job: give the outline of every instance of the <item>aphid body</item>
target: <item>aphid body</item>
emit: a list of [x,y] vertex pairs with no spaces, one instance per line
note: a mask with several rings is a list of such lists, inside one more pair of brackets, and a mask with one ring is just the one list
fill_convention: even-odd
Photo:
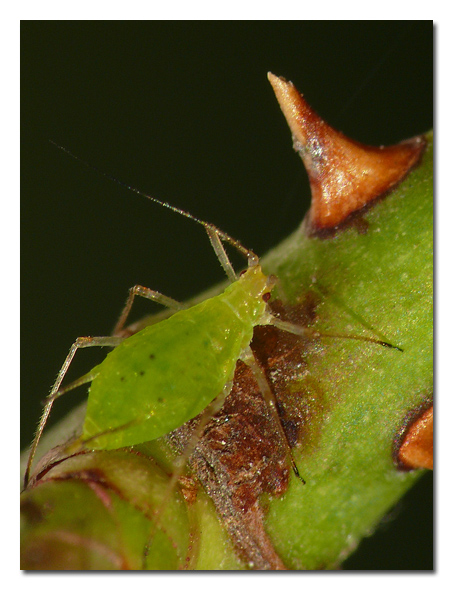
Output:
[[206,300],[191,308],[179,311],[167,319],[144,329],[123,341],[92,372],[95,376],[90,389],[82,438],[90,448],[110,449],[142,443],[169,433],[200,413],[216,398],[233,378],[236,363],[246,350],[252,338],[254,325],[266,323],[267,312],[264,297],[273,287],[273,281],[262,272],[258,263],[247,270],[221,294]]

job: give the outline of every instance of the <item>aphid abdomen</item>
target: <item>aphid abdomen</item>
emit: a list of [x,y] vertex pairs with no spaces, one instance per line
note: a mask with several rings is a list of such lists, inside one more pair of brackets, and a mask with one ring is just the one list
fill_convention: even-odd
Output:
[[[218,296],[207,300],[189,309],[178,312],[165,321],[148,327],[126,340],[108,355],[98,368],[99,372],[90,389],[83,436],[90,448],[110,449],[142,443],[165,435],[200,413],[223,389],[226,383],[232,379],[237,361],[252,338],[256,317],[264,313],[265,305],[261,298],[250,295],[244,303],[244,286],[249,282],[255,285],[255,268],[250,270]],[[237,299],[242,305],[235,305]]]

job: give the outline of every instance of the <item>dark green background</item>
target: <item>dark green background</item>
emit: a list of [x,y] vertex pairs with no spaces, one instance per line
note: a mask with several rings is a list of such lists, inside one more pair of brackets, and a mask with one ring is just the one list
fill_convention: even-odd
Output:
[[[292,150],[290,135],[266,77],[268,70],[291,79],[325,120],[355,139],[375,145],[393,143],[428,130],[433,126],[433,27],[431,22],[301,22],[27,22],[21,26],[21,271],[22,445],[29,444],[41,404],[72,342],[80,335],[106,335],[111,331],[130,286],[140,283],[182,300],[222,279],[222,272],[200,227],[153,205],[80,165],[49,143],[50,138],[102,170],[212,222],[262,254],[298,226],[307,207],[309,188],[301,163]],[[432,569],[432,479],[425,477],[402,503],[399,518],[386,524],[345,564],[348,569]],[[99,360],[99,351],[80,351],[69,378],[82,374]],[[84,395],[76,392],[56,406],[54,419]],[[148,302],[139,302],[135,317],[154,309]]]

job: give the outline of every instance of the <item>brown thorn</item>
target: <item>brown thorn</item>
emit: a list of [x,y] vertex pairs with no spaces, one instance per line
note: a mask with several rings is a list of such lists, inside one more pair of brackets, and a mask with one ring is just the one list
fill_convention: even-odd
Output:
[[348,138],[325,123],[309,105],[291,82],[269,73],[268,77],[293,136],[293,146],[301,157],[309,177],[312,195],[312,203],[309,215],[309,221],[313,230],[332,229],[344,222],[346,218],[386,192],[404,178],[409,171],[418,161],[425,145],[424,139],[420,136],[390,147],[374,147],[365,145]]
[[400,464],[406,469],[419,469],[417,468],[433,469],[433,405],[420,415],[410,426],[406,432],[402,443],[400,446],[397,459]]

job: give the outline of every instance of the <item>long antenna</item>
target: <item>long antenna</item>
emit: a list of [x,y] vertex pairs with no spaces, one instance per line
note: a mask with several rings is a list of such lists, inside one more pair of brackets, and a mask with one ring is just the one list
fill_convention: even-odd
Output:
[[195,222],[203,226],[209,235],[209,229],[214,230],[224,242],[231,244],[233,246],[246,257],[255,256],[253,252],[245,247],[237,240],[228,235],[213,224],[200,219],[190,213],[146,193],[122,181],[79,157],[66,148],[58,144],[52,140],[49,140],[53,145],[68,155],[88,168],[95,171],[106,178],[141,196],[146,198],[155,203]]

